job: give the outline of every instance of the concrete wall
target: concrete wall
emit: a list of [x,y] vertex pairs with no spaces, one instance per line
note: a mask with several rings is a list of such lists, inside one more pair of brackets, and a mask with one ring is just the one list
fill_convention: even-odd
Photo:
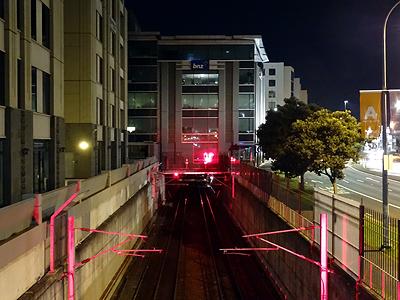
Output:
[[[39,196],[37,205],[39,210],[39,225],[33,226],[31,222],[35,201],[31,199],[0,209],[0,227],[7,234],[0,236],[3,240],[0,246],[0,277],[1,299],[16,299],[20,297],[24,299],[65,299],[66,281],[60,279],[64,269],[66,242],[66,220],[67,214],[60,215],[56,220],[55,250],[57,271],[55,275],[48,274],[49,262],[49,235],[47,222],[41,223],[42,217],[46,220],[75,190],[75,184]],[[68,214],[76,217],[76,227],[84,227],[103,230],[130,233],[141,233],[155,210],[154,199],[158,199],[158,193],[152,193],[151,172],[157,170],[157,165],[151,159],[127,166],[81,182],[81,193],[78,195],[76,205],[69,209]],[[77,299],[98,299],[112,279],[116,271],[122,264],[124,257],[109,254],[98,258],[79,269],[76,275],[76,287]],[[116,244],[120,241],[118,236],[84,232],[76,230],[76,261],[78,262]],[[126,244],[123,248],[132,248],[134,241]]]
[[[259,257],[266,267],[271,275],[289,299],[318,299],[320,296],[320,272],[317,266],[283,251],[270,251],[268,252],[259,252]],[[253,233],[287,229],[291,229],[285,222],[268,208],[265,197],[261,200],[256,198],[257,191],[249,193],[253,186],[242,181],[246,188],[241,185],[237,182],[236,187],[236,197],[232,201],[232,207],[231,214],[241,228],[246,233]],[[355,297],[355,280],[350,276],[334,265],[329,266],[335,272],[329,274],[329,299],[351,299]],[[268,239],[286,248],[290,249],[315,261],[319,261],[319,251],[297,233],[288,233],[279,235],[272,236]],[[260,247],[264,247],[268,244],[260,242],[254,242],[254,246]],[[361,295],[361,299],[371,299],[364,291]]]

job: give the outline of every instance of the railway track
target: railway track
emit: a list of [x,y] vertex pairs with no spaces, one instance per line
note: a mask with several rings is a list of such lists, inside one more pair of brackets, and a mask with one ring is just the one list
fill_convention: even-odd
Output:
[[228,214],[224,211],[221,199],[217,199],[216,193],[206,185],[200,184],[191,184],[176,189],[167,205],[161,209],[152,228],[149,238],[144,247],[149,248],[161,248],[165,250],[160,254],[152,254],[143,259],[134,258],[118,289],[112,299],[218,299],[222,300],[231,299],[279,299],[278,295],[273,289],[253,256],[235,257],[225,255],[218,250],[223,247],[234,246],[243,246],[244,241],[232,224]]

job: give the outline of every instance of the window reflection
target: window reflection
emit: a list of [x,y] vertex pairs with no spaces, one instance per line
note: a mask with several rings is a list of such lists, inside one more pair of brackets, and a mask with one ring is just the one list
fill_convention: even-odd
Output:
[[157,97],[157,93],[151,92],[143,93],[145,92],[129,92],[128,95],[128,108],[131,109],[152,108],[157,108],[157,100],[156,102]]
[[191,85],[210,86],[215,86],[219,84],[219,74],[215,73],[194,73],[190,74],[182,74],[182,85],[186,86]]

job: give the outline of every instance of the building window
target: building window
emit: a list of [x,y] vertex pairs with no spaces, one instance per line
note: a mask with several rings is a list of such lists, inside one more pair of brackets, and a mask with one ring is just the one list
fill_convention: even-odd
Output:
[[111,76],[110,80],[111,80],[110,84],[110,88],[111,92],[115,92],[115,70],[111,68]]
[[125,34],[125,19],[123,14],[122,13],[121,11],[120,14],[120,34],[123,38]]
[[239,72],[239,84],[254,84],[254,69],[240,69]]
[[125,53],[123,45],[120,44],[120,67],[124,69],[125,69]]
[[239,133],[254,133],[254,118],[239,118]]
[[42,44],[46,47],[50,49],[50,10],[47,6],[42,3]]
[[116,21],[116,5],[115,0],[111,0],[110,2],[111,6],[111,16],[114,21]]
[[6,205],[5,198],[4,185],[5,187],[5,168],[4,164],[5,158],[5,145],[4,147],[5,141],[2,139],[0,139],[0,207],[2,207]]
[[218,95],[214,94],[183,94],[182,97],[182,108],[185,109],[204,109],[208,110],[213,109],[218,109]]
[[96,55],[96,80],[98,83],[103,84],[103,62],[102,58],[98,55]]
[[120,77],[120,96],[121,100],[125,101],[123,100],[125,100],[125,81],[123,77]]
[[37,112],[38,107],[37,102],[37,69],[34,67],[32,67],[31,72],[31,92],[32,98],[32,111]]
[[24,65],[22,60],[18,58],[17,63],[17,80],[18,78],[17,85],[17,94],[18,108],[23,109],[24,107],[24,98],[25,94],[24,87]]
[[275,87],[276,85],[276,80],[269,80],[269,86],[271,87]]
[[126,128],[125,123],[125,110],[121,109],[120,110],[120,127],[118,128]]
[[42,72],[43,76],[43,113],[48,114],[50,114],[51,94],[51,83],[50,74],[45,73],[47,72]]
[[[17,28],[22,31],[23,30],[24,18],[24,13],[23,15],[24,9],[24,0],[17,0]],[[0,2],[4,2],[2,1],[0,0]]]
[[129,68],[128,72],[129,80],[132,82],[137,82],[156,83],[157,81],[157,66],[138,66],[134,65],[133,67],[132,64]]
[[255,107],[254,94],[239,94],[238,108],[241,109],[255,109]]
[[199,86],[209,85],[213,86],[218,85],[219,79],[219,74],[215,73],[211,73],[205,74],[193,73],[195,74],[182,74],[182,85],[186,86],[187,85],[201,85]]
[[0,18],[4,19],[5,5],[5,0],[0,0]]
[[110,104],[109,108],[110,107],[109,115],[110,113],[110,127],[116,128],[114,127],[116,127],[115,124],[115,117],[116,119],[115,112],[115,106],[111,104]]
[[50,190],[49,182],[49,141],[39,140],[34,140],[33,147],[33,193],[42,193]]
[[37,19],[36,21],[37,16],[36,11],[36,7],[37,1],[35,0],[31,0],[31,38],[35,40],[37,39]]
[[96,37],[101,43],[103,40],[103,22],[102,17],[98,11],[96,11]]
[[276,91],[272,90],[268,91],[268,97],[271,98],[275,98],[276,96]]
[[157,118],[151,117],[128,117],[128,127],[134,127],[135,129],[134,133],[137,134],[156,134],[157,132]]
[[274,110],[276,107],[276,102],[268,102],[268,106],[269,110]]
[[269,71],[269,75],[273,76],[276,75],[276,69],[274,68],[270,68]]
[[157,103],[156,101],[157,97],[157,93],[151,92],[129,92],[128,95],[128,108],[131,109],[141,109],[145,108],[146,109],[150,108],[154,109],[157,108]]
[[115,56],[116,40],[116,35],[112,30],[111,34],[110,43],[110,49],[111,55]]
[[0,52],[0,105],[4,106],[5,104],[5,76],[6,72],[5,67],[5,53],[1,51]]
[[104,103],[102,99],[98,98],[96,98],[96,123],[100,125],[104,125]]

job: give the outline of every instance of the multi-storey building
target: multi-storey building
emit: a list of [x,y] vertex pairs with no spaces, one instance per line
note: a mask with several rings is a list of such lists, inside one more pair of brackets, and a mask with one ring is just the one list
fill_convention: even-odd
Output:
[[307,91],[303,91],[301,88],[300,78],[295,78],[295,73],[293,67],[289,66],[285,66],[283,62],[274,63],[270,62],[265,64],[266,72],[267,76],[266,81],[266,101],[267,103],[266,110],[276,109],[278,105],[284,105],[284,99],[294,97],[307,103],[308,101],[307,95]]
[[13,203],[30,196],[34,193],[43,192],[64,185],[64,131],[63,70],[64,66],[63,29],[63,0],[0,0],[0,207]]
[[156,34],[131,34],[129,44],[129,83],[128,87],[129,101],[129,145],[130,159],[156,154],[168,166],[185,166],[186,162],[190,167],[203,166],[209,159],[216,163],[220,157],[227,154],[232,145],[250,147],[256,143],[255,133],[258,125],[265,120],[264,79],[263,63],[268,60],[260,36],[185,36],[161,37]]
[[119,168],[126,160],[126,153],[127,83],[127,13],[122,0],[69,0],[64,2],[65,18],[65,108],[66,138],[65,157],[66,178],[86,178],[100,173],[104,170]]

